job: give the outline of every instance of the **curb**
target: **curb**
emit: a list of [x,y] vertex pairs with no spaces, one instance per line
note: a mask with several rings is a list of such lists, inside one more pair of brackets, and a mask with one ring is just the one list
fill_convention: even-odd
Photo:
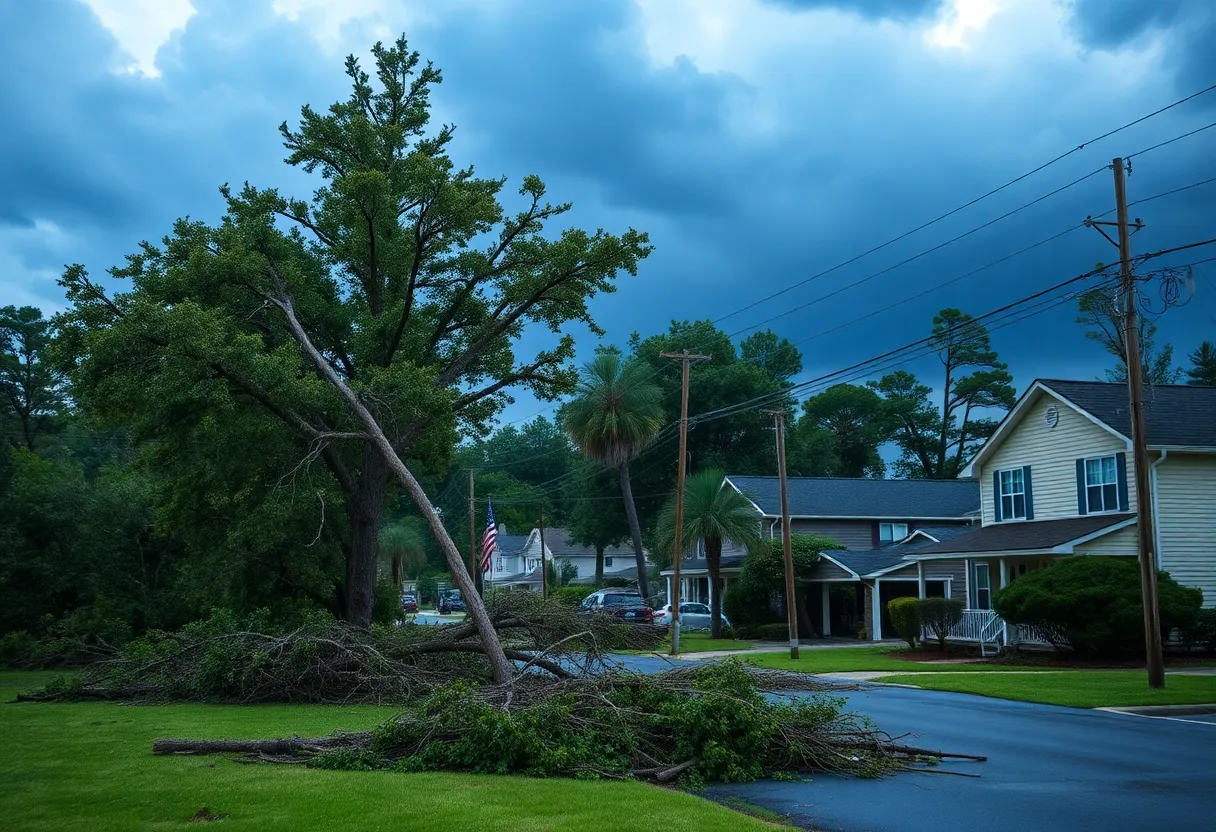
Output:
[[1216,714],[1216,703],[1208,704],[1161,706],[1141,706],[1107,707],[1096,708],[1095,710],[1144,716],[1184,716]]

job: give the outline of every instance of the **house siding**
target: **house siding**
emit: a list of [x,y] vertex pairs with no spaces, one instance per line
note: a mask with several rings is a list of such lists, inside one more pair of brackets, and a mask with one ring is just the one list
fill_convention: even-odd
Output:
[[1205,607],[1216,607],[1216,455],[1176,455],[1172,453],[1157,466],[1157,493],[1160,552],[1160,567],[1180,583],[1203,590]]
[[[993,473],[999,470],[1025,466],[1031,466],[1033,516],[1036,521],[1078,516],[1076,460],[1083,457],[1101,456],[1126,451],[1127,443],[1114,434],[1102,428],[1055,396],[1042,392],[1029,404],[1023,417],[992,455],[974,471],[980,482],[982,522],[985,526],[995,522]],[[1134,510],[1136,499],[1132,455],[1127,453],[1126,472],[1129,506]],[[1059,411],[1059,421],[1054,428],[1049,428],[1043,417],[1045,408],[1054,403]]]
[[928,560],[923,562],[925,580],[949,580],[949,597],[962,599],[967,602],[967,593],[966,570],[964,559],[956,560]]
[[1136,557],[1138,553],[1137,527],[1133,525],[1074,547],[1074,555],[1117,556],[1127,556]]
[[[797,534],[815,534],[830,537],[848,549],[859,550],[873,549],[875,521],[863,520],[845,520],[817,519],[813,520],[791,519],[791,532]],[[774,529],[775,534],[780,535],[779,523]]]
[[818,581],[833,580],[855,580],[852,574],[843,569],[835,563],[821,558],[814,565],[804,580]]

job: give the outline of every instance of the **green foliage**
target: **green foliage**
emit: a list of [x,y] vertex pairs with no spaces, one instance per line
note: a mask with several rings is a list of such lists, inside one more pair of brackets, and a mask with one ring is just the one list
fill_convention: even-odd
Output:
[[786,621],[779,622],[774,621],[760,624],[754,624],[746,626],[740,625],[735,626],[736,635],[741,638],[769,641],[789,641],[789,627]]
[[[449,158],[452,126],[430,126],[430,92],[442,77],[401,39],[373,47],[374,74],[347,60],[350,96],[321,111],[303,106],[297,128],[280,126],[288,163],[318,178],[307,201],[254,187],[221,190],[226,212],[218,225],[179,220],[160,246],[145,245],[111,276],[129,282],[129,290],[109,299],[79,265],[68,269],[62,280],[72,309],[63,317],[63,352],[80,403],[109,424],[130,424],[138,441],[157,441],[171,453],[212,445],[195,466],[208,469],[207,496],[228,494],[269,510],[261,523],[245,529],[267,548],[282,549],[301,527],[350,563],[326,571],[343,582],[336,609],[350,621],[366,627],[372,616],[378,534],[386,501],[395,500],[383,459],[364,439],[322,440],[328,433],[360,430],[335,389],[298,350],[280,307],[265,298],[286,295],[308,336],[374,411],[382,429],[412,467],[435,476],[445,471],[458,435],[482,436],[516,389],[550,400],[574,388],[574,328],[603,334],[589,308],[590,298],[614,291],[618,273],[633,273],[651,250],[646,234],[630,229],[618,234],[547,227],[572,206],[547,202],[545,184],[533,174],[521,179],[515,213],[499,202],[506,178],[481,179]],[[247,514],[222,502],[214,522],[198,522],[182,511],[177,518],[184,527],[211,532]],[[519,338],[528,326],[559,333],[556,345],[530,355],[520,352]],[[168,468],[182,493],[196,491],[187,465]],[[279,499],[307,507],[308,522],[296,523]],[[307,500],[281,485],[297,479],[309,483]]]
[[933,319],[931,343],[944,367],[944,380],[937,388],[946,391],[941,410],[930,401],[931,388],[906,371],[895,371],[867,385],[882,396],[888,424],[903,455],[895,466],[899,476],[938,479],[952,479],[958,476],[982,443],[996,429],[996,420],[976,415],[993,409],[1008,410],[1013,406],[1015,394],[1008,368],[991,346],[988,329],[958,309],[948,308],[940,311]]
[[1188,628],[1184,628],[1183,633],[1184,640],[1189,644],[1198,646],[1205,651],[1212,652],[1216,651],[1216,608],[1204,608],[1195,616],[1194,623]]
[[595,591],[594,587],[586,586],[564,586],[550,592],[550,598],[564,605],[571,607],[577,607],[589,595]]
[[907,642],[910,648],[915,648],[915,640],[921,636],[921,620],[919,599],[912,597],[902,597],[891,600],[886,606],[896,634]]
[[[738,579],[733,582],[725,592],[724,611],[743,637],[748,637],[755,627],[767,623],[778,623],[784,616],[774,611],[774,599],[784,600],[785,573],[783,541],[779,538],[766,540],[746,558]],[[826,536],[806,534],[791,534],[791,550],[796,578],[807,576],[818,560],[821,552],[845,548],[838,542]],[[788,632],[781,638],[788,638]]]
[[[1078,316],[1075,322],[1086,327],[1085,337],[1100,344],[1107,353],[1116,359],[1116,367],[1105,372],[1106,381],[1122,383],[1127,381],[1127,349],[1125,343],[1123,316],[1117,297],[1111,289],[1095,288],[1081,294],[1078,299]],[[1160,385],[1177,383],[1181,371],[1173,366],[1173,346],[1168,343],[1158,350],[1155,343],[1157,328],[1149,316],[1143,315],[1138,318],[1143,383]]]
[[1211,341],[1203,341],[1199,347],[1188,356],[1193,366],[1185,371],[1188,385],[1199,386],[1216,386],[1216,345]]
[[376,583],[375,592],[375,600],[373,612],[373,623],[378,624],[391,624],[402,617],[401,594],[400,585],[387,578],[383,578]]
[[43,435],[57,427],[58,417],[64,403],[64,382],[62,374],[49,359],[48,354],[54,327],[36,307],[15,307],[10,305],[0,308],[0,428],[5,433],[0,438],[0,445],[24,446],[32,451]]
[[961,599],[949,598],[930,597],[918,600],[917,607],[920,620],[925,629],[937,640],[939,650],[944,652],[946,640],[950,632],[962,619],[965,606]]
[[568,508],[564,527],[572,542],[595,549],[597,574],[602,574],[603,550],[623,543],[630,535],[627,507],[622,496],[619,470],[607,469],[588,458],[581,458],[573,465],[573,476],[566,487],[564,495]]
[[892,425],[883,407],[883,399],[869,388],[850,384],[838,384],[803,401],[803,414],[791,432],[791,442],[800,448],[794,459],[807,458],[806,448],[814,446],[818,442],[825,442],[831,455],[825,469],[804,471],[797,466],[790,469],[790,475],[798,476],[883,477],[886,467],[878,449],[891,437]]
[[[1045,568],[1020,577],[997,594],[994,605],[998,613],[1010,623],[1035,627],[1058,648],[1069,649],[1083,656],[1109,656],[1143,652],[1143,612],[1138,561],[1133,558],[1074,556],[1059,560]],[[1178,584],[1168,573],[1160,572],[1158,576],[1158,596],[1162,636],[1167,638],[1176,627],[1187,632],[1195,627],[1202,604],[1202,591]]]

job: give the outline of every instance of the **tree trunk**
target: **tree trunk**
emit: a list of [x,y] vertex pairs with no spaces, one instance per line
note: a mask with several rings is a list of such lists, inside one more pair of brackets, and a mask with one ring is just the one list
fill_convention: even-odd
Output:
[[596,556],[594,582],[597,589],[603,586],[604,576],[604,545],[596,544]]
[[372,622],[379,557],[378,543],[380,523],[386,488],[387,466],[381,455],[371,442],[365,442],[362,453],[362,471],[356,491],[349,495],[348,513],[350,525],[351,544],[347,559],[344,592],[344,620],[360,628],[369,628]]
[[705,538],[705,544],[706,562],[709,575],[710,587],[711,629],[710,635],[712,640],[721,638],[722,595],[720,583],[720,564],[722,543],[720,539],[714,538]]
[[634,549],[639,593],[643,599],[649,598],[649,590],[647,585],[646,566],[645,556],[643,551],[640,527],[632,491],[630,474],[627,462],[621,464],[619,469],[622,493],[632,541]]
[[336,388],[350,410],[362,424],[375,448],[394,475],[402,484],[426,520],[431,531],[441,548],[450,571],[466,603],[469,615],[476,626],[487,658],[491,665],[494,682],[500,684],[510,683],[514,675],[514,667],[505,652],[482,599],[476,591],[463,559],[422,487],[399,456],[376,420],[357,395],[318,351],[296,316],[290,299],[280,286],[281,297],[269,299],[284,312],[289,328],[300,349],[326,380]]

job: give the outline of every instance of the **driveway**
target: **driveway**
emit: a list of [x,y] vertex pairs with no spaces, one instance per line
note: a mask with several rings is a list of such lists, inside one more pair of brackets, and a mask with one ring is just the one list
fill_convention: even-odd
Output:
[[864,691],[846,693],[851,708],[874,719],[879,727],[891,733],[913,732],[919,736],[907,741],[925,748],[989,756],[988,762],[947,762],[942,769],[981,774],[979,780],[940,774],[907,773],[877,781],[820,776],[803,783],[765,782],[712,787],[706,795],[719,800],[734,796],[790,817],[799,826],[831,832],[940,832],[952,829],[974,832],[1020,832],[1093,830],[1216,830],[1216,726],[1114,713],[1022,703],[961,694],[869,685]]

